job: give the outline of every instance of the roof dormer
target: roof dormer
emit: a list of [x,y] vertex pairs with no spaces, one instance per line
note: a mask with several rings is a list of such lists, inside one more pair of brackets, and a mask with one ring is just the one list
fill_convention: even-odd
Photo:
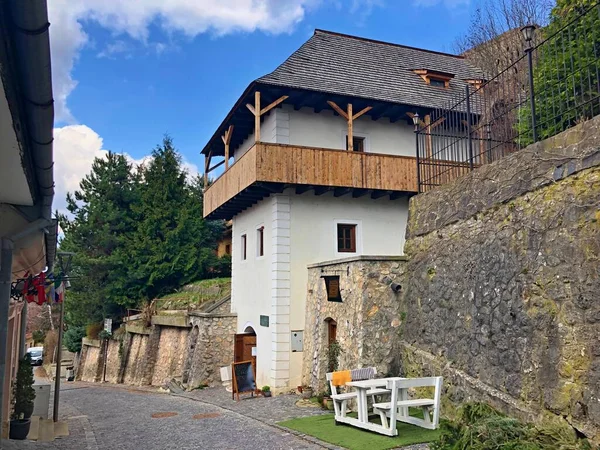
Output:
[[451,79],[454,78],[454,74],[450,73],[426,69],[414,69],[413,72],[420,76],[427,84],[433,86],[437,87],[448,88]]

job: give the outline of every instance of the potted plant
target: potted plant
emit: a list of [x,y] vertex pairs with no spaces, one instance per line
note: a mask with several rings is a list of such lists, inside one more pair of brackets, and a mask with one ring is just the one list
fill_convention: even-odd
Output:
[[271,397],[272,395],[272,393],[270,389],[270,386],[266,385],[262,387],[262,392],[265,398],[266,397]]
[[24,358],[20,360],[13,392],[13,411],[11,416],[10,429],[10,439],[23,440],[28,436],[31,423],[31,416],[33,412],[35,395],[35,390],[32,388],[34,381],[30,355],[26,354]]
[[302,398],[306,399],[310,399],[313,395],[313,391],[312,387],[308,386],[302,386],[301,392],[302,394]]

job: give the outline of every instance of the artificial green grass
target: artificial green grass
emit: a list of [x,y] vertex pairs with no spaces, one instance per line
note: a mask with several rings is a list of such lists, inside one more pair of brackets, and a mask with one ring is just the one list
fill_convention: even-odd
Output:
[[322,415],[289,420],[279,423],[280,426],[286,427],[317,438],[323,441],[352,450],[385,450],[413,444],[432,442],[438,439],[440,435],[440,430],[429,430],[414,425],[397,422],[398,436],[390,437],[382,435],[345,424],[335,425],[333,414]]

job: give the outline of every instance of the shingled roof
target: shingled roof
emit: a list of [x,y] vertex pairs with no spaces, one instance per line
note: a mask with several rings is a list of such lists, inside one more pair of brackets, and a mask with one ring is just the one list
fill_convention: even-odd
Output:
[[[443,107],[453,93],[465,93],[465,80],[482,79],[484,74],[466,61],[464,57],[351,36],[317,29],[312,37],[271,73],[256,80],[260,83],[373,99],[382,101],[428,107]],[[450,84],[450,89],[437,88],[426,84],[422,78],[412,70],[424,69],[453,74],[454,78]]]
[[[236,125],[230,148],[235,149],[253,130],[254,118],[246,108],[245,103],[253,103],[254,90],[260,90],[263,101],[267,104],[282,95],[288,95],[286,102],[297,108],[304,106],[314,107],[316,111],[329,107],[325,100],[340,102],[353,101],[357,110],[367,106],[374,106],[369,115],[376,119],[386,115],[392,120],[409,119],[405,112],[412,111],[426,112],[433,108],[446,106],[451,99],[464,95],[467,80],[483,79],[483,73],[460,56],[378,41],[316,29],[314,35],[272,72],[252,82],[238,100],[202,151],[205,155],[212,151],[212,156],[223,155],[223,145],[220,138],[230,124]],[[430,86],[413,70],[424,70],[453,75],[448,88]]]

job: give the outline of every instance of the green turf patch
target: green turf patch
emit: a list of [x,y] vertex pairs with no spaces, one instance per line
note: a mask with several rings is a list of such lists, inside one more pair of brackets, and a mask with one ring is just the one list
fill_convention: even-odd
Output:
[[231,278],[215,278],[195,282],[183,287],[180,291],[169,294],[156,300],[156,304],[157,310],[191,310],[198,309],[209,302],[221,299],[230,294],[231,290]]
[[[438,439],[440,435],[440,430],[429,430],[409,424],[397,423],[398,437],[389,437],[343,424],[335,425],[333,414],[322,415],[289,420],[279,423],[280,426],[286,427],[317,438],[323,441],[352,450],[385,450],[413,444],[432,442]],[[372,422],[381,423],[373,418]]]

